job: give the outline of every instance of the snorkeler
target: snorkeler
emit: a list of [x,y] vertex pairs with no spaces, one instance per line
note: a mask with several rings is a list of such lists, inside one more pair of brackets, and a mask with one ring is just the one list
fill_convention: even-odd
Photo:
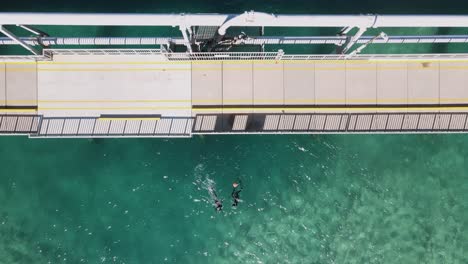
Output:
[[209,186],[208,190],[213,200],[214,198],[214,204],[215,210],[219,212],[222,211],[222,202],[218,197],[214,189],[210,187]]
[[[235,207],[237,206],[240,200],[239,192],[240,193],[242,191],[243,187],[241,184],[241,183],[240,179],[238,183],[236,182],[233,183],[233,189],[231,195],[233,199],[233,203],[232,206]],[[241,187],[238,189],[239,185]]]
[[215,208],[217,212],[222,211],[222,206],[223,206],[221,201],[217,200],[215,200]]

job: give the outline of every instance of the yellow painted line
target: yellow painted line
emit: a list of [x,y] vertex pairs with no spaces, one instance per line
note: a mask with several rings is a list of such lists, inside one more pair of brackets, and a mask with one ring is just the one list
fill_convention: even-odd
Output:
[[[276,104],[280,103],[278,104],[283,104],[284,100],[277,100],[279,99],[273,100],[266,100],[258,99],[254,99],[253,102],[254,104],[263,103],[263,104],[268,103]],[[225,102],[227,102],[226,100]]]
[[188,110],[193,109],[189,106],[187,107],[39,107],[38,109],[39,111],[43,110],[96,110]]
[[399,107],[387,107],[383,106],[369,107],[319,107],[264,107],[231,107],[228,106],[224,107],[219,107],[215,108],[207,107],[194,107],[196,108],[188,107],[112,107],[114,108],[106,107],[92,108],[82,107],[48,108],[38,108],[39,111],[49,110],[54,110],[58,111],[63,110],[188,110],[209,112],[212,111],[423,111],[430,110],[428,111],[451,110],[468,110],[468,106],[440,107],[426,107],[428,106],[418,107],[405,106]]
[[160,118],[159,117],[151,118],[140,118],[136,117],[128,118],[110,118],[104,117],[106,118],[97,118],[100,120],[160,120]]
[[[182,64],[189,66],[192,64],[224,64],[227,66],[224,70],[251,70],[252,66],[257,70],[283,70],[283,66],[289,64],[313,64],[315,67],[286,67],[285,70],[346,70],[376,70],[380,71],[385,70],[422,70],[429,69],[452,70],[464,70],[468,69],[468,65],[447,65],[447,63],[467,63],[468,60],[454,60],[450,61],[436,60],[411,60],[399,61],[395,60],[367,61],[358,60],[354,61],[323,61],[319,60],[313,61],[263,61],[219,61],[218,62],[208,61],[201,63],[199,61],[189,62],[174,62],[170,61],[152,62],[136,62],[134,61],[122,62],[36,62],[40,67],[7,67],[6,71],[32,71],[36,70],[41,71],[78,71],[94,71],[98,72],[117,71],[209,71],[214,70],[219,71],[221,67],[193,67],[173,68],[135,67],[95,68],[76,67],[70,68],[64,68],[50,67],[56,65],[135,65]],[[5,62],[2,64],[13,64],[24,65],[37,64],[34,62]],[[406,66],[395,67],[378,64],[379,63],[388,64],[406,62]],[[230,64],[236,65],[243,64],[249,67],[231,67]],[[267,65],[274,64],[280,67],[266,67],[257,65]],[[437,64],[432,64],[432,62],[437,62]],[[355,67],[355,65],[360,65],[360,67]],[[343,65],[338,67],[335,65]]]
[[394,59],[388,58],[390,59],[380,59],[346,60],[334,60],[330,59],[326,60],[281,60],[278,62],[283,62],[286,64],[300,64],[307,63],[326,64],[331,63],[364,64],[388,63],[425,63],[444,62],[457,63],[455,62],[464,63],[468,63],[468,59]]
[[37,110],[35,109],[0,109],[0,113],[3,112],[37,112]]
[[341,108],[331,107],[311,107],[291,108],[287,107],[281,108],[272,108],[264,107],[266,108],[258,107],[241,108],[229,107],[222,108],[193,108],[193,111],[201,111],[205,112],[216,111],[277,111],[314,111],[318,112],[335,111],[367,111],[375,112],[382,111],[445,111],[464,110],[468,110],[468,107],[345,107]]
[[[257,99],[254,100],[250,99],[227,99],[223,100],[221,99],[208,99],[204,100],[200,99],[189,100],[191,99],[159,100],[113,100],[8,100],[7,103],[24,104],[30,104],[34,105],[38,104],[52,104],[69,103],[73,104],[82,103],[190,103],[194,104],[203,103],[221,104],[232,103],[248,104],[257,103],[283,103],[283,100]],[[441,102],[448,103],[468,103],[468,98],[418,98],[410,99],[412,98],[380,99],[366,99],[362,98],[360,99],[349,99],[345,100],[335,99],[296,99],[284,100],[285,104],[299,103],[308,104],[333,103],[339,104],[354,103],[393,103],[397,104],[418,103],[437,103]]]
[[7,61],[3,62],[0,62],[0,64],[11,65],[34,65],[38,63],[39,62],[33,61]]
[[191,102],[191,100],[40,100],[37,102],[42,103],[184,103]]
[[[427,67],[423,66],[414,66],[392,67],[388,66],[382,67],[332,67],[328,66],[302,67],[285,68],[279,67],[254,67],[253,70],[256,71],[297,71],[301,70],[306,71],[375,71],[380,72],[388,70],[468,70],[468,65],[466,66],[431,66]],[[68,68],[40,67],[38,68],[8,68],[7,71],[18,72],[32,71],[53,72],[119,72],[156,71],[169,72],[172,71],[221,71],[221,68],[129,68],[131,67],[123,68],[75,68]],[[252,67],[229,67],[224,69],[224,71],[252,71]]]
[[185,64],[189,65],[192,63],[189,61],[106,61],[53,61],[38,61],[37,64],[42,65],[143,65],[172,64]]
[[[8,103],[17,103],[15,104],[24,103],[31,103],[35,105],[35,104],[40,103],[44,104],[65,103],[189,103],[192,101],[190,100],[7,100]],[[211,101],[216,102],[216,99]]]
[[352,60],[333,59],[289,60],[204,60],[182,61],[8,61],[0,62],[0,64],[11,65],[91,65],[156,65],[160,64],[165,65],[177,65],[184,64],[188,65],[192,64],[196,65],[211,64],[276,64],[331,64],[365,64],[388,63],[431,63],[435,62],[448,63],[468,63],[468,59],[445,59],[441,58],[415,59],[407,59],[390,58],[386,59],[374,59]]
[[[155,71],[169,72],[170,71],[218,71],[220,70],[215,68],[209,69],[201,69],[179,68],[40,68],[36,69],[20,68],[11,68],[7,71],[14,72],[40,71],[45,72],[132,72]],[[301,67],[303,68],[287,69],[291,70],[330,71],[375,71],[375,68],[363,68],[365,67],[357,68],[335,67],[322,67],[309,68]],[[437,70],[440,68],[418,67],[387,67],[385,68],[379,68],[378,71],[387,70]],[[252,68],[235,67],[237,68],[228,68],[223,71],[252,71]],[[464,67],[460,66],[461,67],[441,67],[440,70],[468,70],[468,66]],[[271,68],[261,68],[257,67],[253,70],[260,71],[280,71],[283,69]]]
[[440,102],[457,103],[464,103],[468,102],[468,98],[440,98]]
[[[225,60],[219,61],[225,64],[283,64],[306,64],[311,63],[322,64],[326,64],[330,63],[335,64],[364,64],[387,63],[422,63],[445,62],[452,62],[467,63],[468,59],[385,59],[351,60],[332,60],[334,59],[323,60],[319,59],[315,60],[310,60]],[[192,61],[191,64],[214,64],[214,61],[204,60],[206,61]]]
[[36,100],[2,100],[2,105],[4,105],[6,101],[8,104],[6,105],[13,103],[18,103],[16,104],[23,103],[32,103],[33,105],[37,104],[38,101]]
[[[256,100],[249,99],[247,100],[243,99],[221,100],[223,99],[189,100],[184,100],[179,100],[38,100],[8,100],[8,103],[22,104],[30,104],[34,105],[38,104],[53,104],[68,103],[72,104],[87,103],[158,103],[190,103],[194,104],[205,103],[217,104],[236,103],[242,104],[263,103],[283,103],[283,100],[254,99]],[[343,100],[333,99],[291,100],[285,100],[284,103],[287,104],[299,103],[308,104],[335,103],[335,104],[358,103],[392,103],[396,104],[419,103],[437,103],[441,102],[446,103],[468,103],[468,98],[440,98],[417,98],[413,99],[402,98],[398,99],[351,99]]]
[[127,72],[142,71],[189,71],[192,69],[188,68],[40,68],[36,69],[39,71],[52,72],[122,72],[129,71]]

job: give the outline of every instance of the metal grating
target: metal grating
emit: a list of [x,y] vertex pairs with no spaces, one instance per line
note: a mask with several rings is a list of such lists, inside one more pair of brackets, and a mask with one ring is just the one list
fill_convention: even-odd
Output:
[[217,33],[217,31],[219,27],[217,26],[197,26],[199,27],[195,27],[195,39],[198,40],[209,40],[214,38]]
[[371,114],[367,113],[293,114],[220,114],[198,115],[194,118],[190,117],[165,117],[158,120],[111,120],[85,117],[81,118],[45,118],[33,115],[0,115],[0,134],[28,134],[33,137],[133,137],[137,136],[146,137],[173,137],[184,136],[188,137],[192,134],[229,133],[366,133],[386,132],[390,133],[413,132],[468,132],[468,113],[429,113],[379,113]]
[[296,115],[296,121],[295,119],[293,130],[299,130],[297,131],[304,130],[308,130],[311,118],[311,116],[309,115]]
[[[393,133],[406,132],[439,132],[468,131],[468,113],[377,113],[371,114],[367,113],[317,114],[241,114],[197,115],[194,121],[196,125],[193,128],[193,133],[197,134],[214,133],[282,133],[286,132],[291,133],[364,133],[387,132]],[[232,122],[226,122],[226,120],[235,120]]]
[[342,117],[342,115],[329,115],[325,118],[327,118],[327,122],[324,125],[324,130],[329,131],[336,131],[340,130],[340,125]]
[[0,134],[26,134],[37,133],[39,126],[40,120],[40,116],[34,115],[0,115]]
[[235,115],[235,119],[234,120],[232,129],[235,130],[241,131],[246,130],[247,126],[247,123],[248,115]]
[[181,118],[177,117],[171,118],[162,118],[159,120],[140,120],[130,119],[114,120],[83,117],[78,117],[66,118],[54,117],[52,118],[43,118],[41,128],[38,133],[31,133],[33,137],[132,137],[136,136],[147,137],[170,136],[190,136],[192,127],[191,126],[192,118]]
[[464,60],[468,59],[468,54],[464,53],[429,54],[358,54],[350,56],[349,54],[285,54],[282,52],[213,52],[205,53],[201,52],[187,53],[161,53],[171,61],[185,61],[208,60],[341,60],[396,60],[394,59],[403,60]]

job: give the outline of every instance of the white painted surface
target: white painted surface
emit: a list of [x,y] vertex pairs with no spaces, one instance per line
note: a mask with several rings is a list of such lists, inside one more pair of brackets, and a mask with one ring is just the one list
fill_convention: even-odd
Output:
[[99,116],[103,114],[124,114],[128,115],[149,114],[168,116],[191,116],[191,68],[190,63],[169,64],[162,62],[158,56],[56,56],[53,63],[39,64],[38,68],[39,98],[39,113],[48,116]]
[[362,28],[377,27],[468,27],[468,16],[464,15],[281,15],[277,15],[258,12],[246,12],[239,15],[217,14],[122,14],[97,13],[91,14],[69,13],[0,13],[0,25],[15,25],[19,24],[34,25],[68,25],[125,26],[177,26],[181,25],[186,26],[198,25],[203,26],[223,26],[218,30],[222,36],[230,26],[254,26],[277,27],[358,27]]

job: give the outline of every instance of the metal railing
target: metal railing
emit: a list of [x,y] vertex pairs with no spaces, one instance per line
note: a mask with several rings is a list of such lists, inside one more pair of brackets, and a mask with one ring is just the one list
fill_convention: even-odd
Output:
[[429,59],[452,60],[464,60],[468,59],[468,53],[427,54],[359,54],[351,56],[347,54],[285,54],[280,51],[278,52],[224,52],[202,53],[162,53],[171,61],[186,61],[209,60],[425,60]]
[[[332,44],[340,46],[345,44],[347,40],[348,36],[290,36],[279,37],[273,36],[261,36],[240,40],[238,44],[253,45],[281,45],[285,44],[290,45],[297,45],[295,44],[305,45]],[[373,44],[407,44],[428,43],[432,44],[437,43],[468,43],[468,35],[429,35],[427,36],[389,36],[385,38],[377,38],[372,41]],[[355,42],[358,44],[364,44],[373,39],[375,36],[362,36]]]
[[[154,37],[43,37],[39,42],[38,38],[32,37],[23,37],[20,39],[26,43],[26,44],[34,46],[39,45],[49,46],[54,45],[86,45],[90,46],[99,45],[167,45],[171,43],[183,45],[185,43],[183,38]],[[11,39],[4,37],[0,37],[0,45],[17,45],[17,43]]]
[[187,137],[191,135],[193,119],[190,117],[165,117],[158,120],[140,120],[128,119],[114,120],[102,118],[90,117],[46,117],[42,119],[37,133],[30,135],[33,137],[182,137]]
[[28,134],[37,133],[40,122],[41,116],[35,115],[12,115],[0,114],[0,134]]
[[164,53],[168,60],[173,61],[182,61],[203,60],[274,60],[277,56],[279,52],[212,52],[208,53],[198,52],[196,53]]
[[[185,45],[185,40],[181,37],[43,37],[39,39],[36,37],[20,37],[26,44],[34,46],[39,45],[51,46],[52,45],[145,45],[167,45],[171,43],[179,45]],[[341,46],[347,42],[347,36],[258,36],[234,41],[230,44],[237,45],[294,45],[298,44],[302,45],[306,44],[309,45],[332,44]],[[383,44],[388,43],[392,44],[427,43],[468,43],[468,35],[430,35],[426,36],[389,36],[386,38],[378,38],[372,41],[373,44]],[[213,37],[216,32],[217,27],[200,27],[195,34],[195,39],[209,39]],[[17,42],[7,37],[0,37],[0,45],[17,45]],[[355,42],[362,45],[375,37],[372,36],[362,36]]]
[[28,134],[32,137],[178,137],[182,136],[189,137],[193,134],[220,134],[278,133],[435,133],[451,133],[468,132],[468,113],[451,113],[425,112],[423,113],[336,113],[258,114],[208,114],[198,115],[194,118],[190,117],[168,117],[157,120],[109,120],[87,117],[63,117],[45,118],[35,115],[0,115],[0,134]]
[[452,132],[468,132],[468,113],[448,113],[426,112],[424,113],[331,113],[311,114],[309,113],[287,114],[209,114],[197,115],[194,121],[194,125],[192,134],[208,134],[225,133],[230,134],[237,133],[241,134],[250,133],[385,133],[405,133]]
[[29,55],[21,56],[0,56],[0,61],[27,61],[50,60],[53,55],[143,55],[163,55],[169,61],[190,61],[211,60],[215,61],[232,60],[323,60],[366,60],[370,61],[375,60],[468,60],[468,53],[423,54],[359,54],[355,55],[345,54],[285,54],[281,49],[277,52],[214,52],[176,53],[172,53],[162,49],[44,49],[42,56]]
[[54,55],[161,55],[161,49],[48,49],[44,52],[49,52]]
[[455,59],[464,60],[468,59],[468,53],[448,53],[446,54],[358,54],[354,55],[344,54],[330,54],[322,55],[318,54],[310,55],[283,55],[281,59],[284,60],[425,60],[429,59],[444,60],[453,60]]

